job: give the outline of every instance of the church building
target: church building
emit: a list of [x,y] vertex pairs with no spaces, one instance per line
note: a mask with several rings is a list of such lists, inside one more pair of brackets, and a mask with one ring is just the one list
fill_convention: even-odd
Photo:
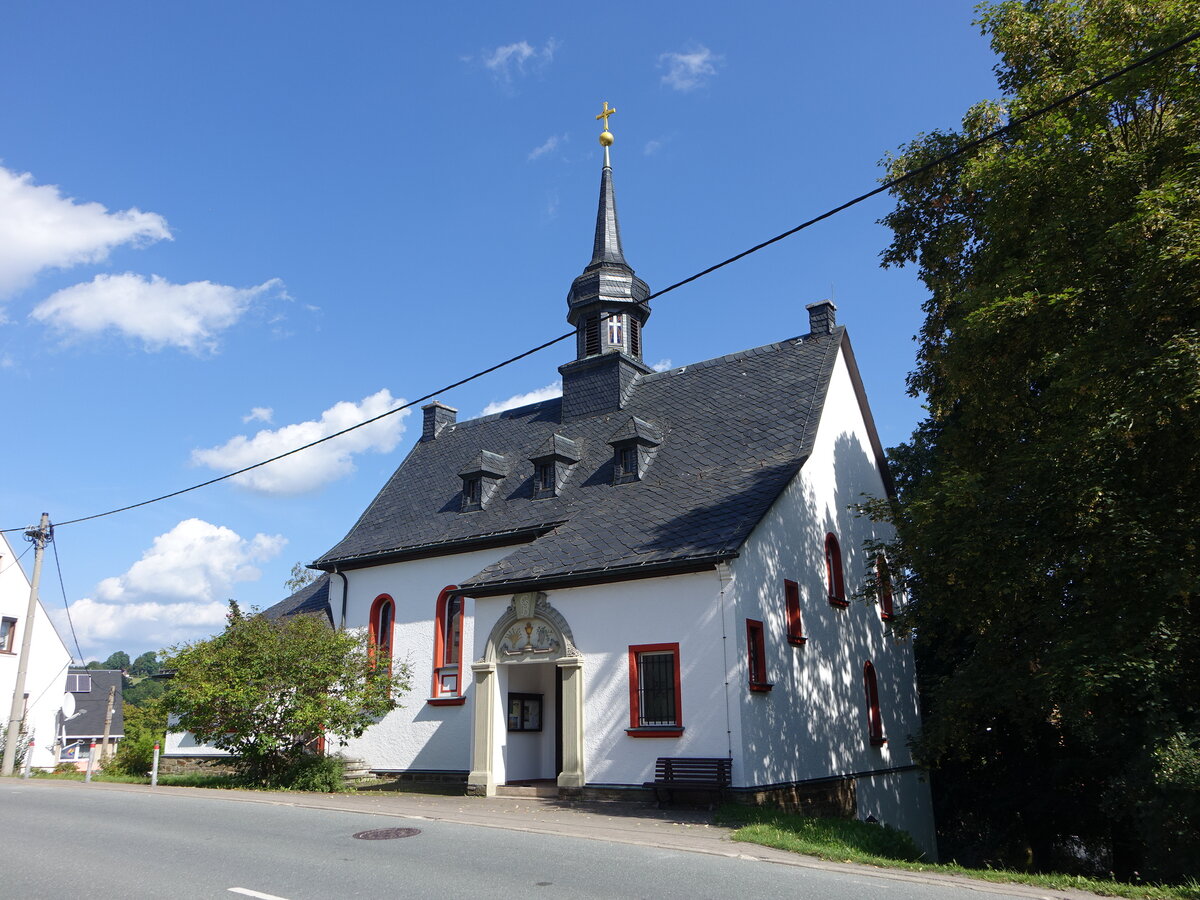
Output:
[[853,599],[872,566],[863,542],[887,537],[882,526],[852,514],[849,505],[890,490],[883,455],[846,330],[828,301],[809,304],[797,337],[656,373],[645,364],[643,347],[651,339],[649,289],[626,260],[620,240],[607,128],[592,257],[567,294],[566,319],[576,330],[574,357],[561,366],[563,397],[467,421],[440,401],[426,405],[420,440],[346,536],[311,565],[328,574],[267,613],[322,611],[337,627],[368,629],[378,661],[408,662],[415,685],[399,707],[344,749],[374,771],[404,778],[465,782],[468,794],[493,795],[511,783],[545,782],[564,797],[640,796],[660,757],[729,758],[734,795],[889,823],[906,830],[933,855],[933,824],[927,786],[910,753],[909,739],[920,727],[912,647],[888,622],[902,598],[884,589],[876,603]]

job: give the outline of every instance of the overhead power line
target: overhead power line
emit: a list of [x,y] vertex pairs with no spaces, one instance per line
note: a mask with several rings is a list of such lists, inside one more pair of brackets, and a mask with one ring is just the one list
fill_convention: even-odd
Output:
[[[649,295],[642,301],[647,303],[783,240],[881,193],[888,191],[950,160],[974,150],[1131,72],[1182,48],[1200,38],[1200,31],[1195,31],[1167,46],[1151,53],[1050,103],[1017,117],[1004,126],[972,140],[925,164],[887,181],[874,188],[743,251]],[[512,357],[364,421],[259,462],[160,496],[99,513],[55,523],[59,527],[98,519],[156,503],[224,481],[296,454],[395,414],[487,375],[567,339],[576,333],[572,330]],[[0,533],[21,532],[23,528],[0,529]]]

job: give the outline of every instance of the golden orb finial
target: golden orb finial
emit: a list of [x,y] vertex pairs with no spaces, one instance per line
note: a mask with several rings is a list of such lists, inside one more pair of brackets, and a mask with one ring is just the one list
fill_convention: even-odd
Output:
[[611,146],[614,141],[614,137],[608,128],[608,117],[616,112],[616,108],[610,109],[606,100],[603,104],[603,111],[595,117],[598,120],[604,119],[604,129],[599,137],[599,143],[606,148]]

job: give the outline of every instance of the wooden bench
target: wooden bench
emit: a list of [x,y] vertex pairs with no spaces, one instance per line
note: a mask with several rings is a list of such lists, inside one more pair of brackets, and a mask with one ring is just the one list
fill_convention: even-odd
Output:
[[644,783],[644,787],[653,788],[659,807],[674,800],[676,792],[702,792],[716,795],[718,800],[723,796],[724,790],[731,785],[731,760],[727,758],[665,758],[657,758],[654,781]]

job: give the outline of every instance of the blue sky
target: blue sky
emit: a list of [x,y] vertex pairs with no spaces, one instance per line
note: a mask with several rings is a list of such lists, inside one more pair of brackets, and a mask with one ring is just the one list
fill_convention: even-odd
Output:
[[[656,290],[874,187],[882,156],[924,131],[955,126],[970,103],[996,94],[990,53],[967,2],[882,3],[524,4],[29,2],[7,4],[0,21],[0,375],[6,399],[6,440],[0,447],[0,527],[73,519],[159,495],[275,454],[432,390],[565,331],[565,292],[589,258],[601,158],[595,115],[605,100],[615,107],[613,171],[627,259]],[[144,651],[218,630],[227,597],[262,607],[281,599],[291,564],[316,558],[347,531],[420,433],[419,410],[230,482],[131,512],[58,530],[56,544],[77,633],[88,658]],[[832,295],[854,345],[885,447],[906,439],[921,409],[905,392],[924,293],[912,271],[879,268],[888,198],[881,196],[657,301],[643,337],[647,362],[688,363],[807,332],[806,304]],[[440,398],[468,419],[519,394],[552,392],[568,342]],[[50,558],[41,597],[62,618],[63,599]]]

